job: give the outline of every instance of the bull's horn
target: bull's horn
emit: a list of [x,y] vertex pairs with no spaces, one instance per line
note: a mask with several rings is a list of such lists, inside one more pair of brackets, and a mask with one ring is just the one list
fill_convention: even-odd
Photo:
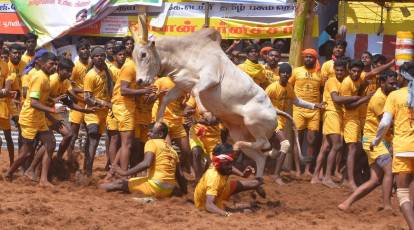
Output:
[[148,42],[148,32],[146,24],[146,14],[139,14],[138,17],[138,23],[130,26],[130,30],[135,43],[143,44],[147,44]]

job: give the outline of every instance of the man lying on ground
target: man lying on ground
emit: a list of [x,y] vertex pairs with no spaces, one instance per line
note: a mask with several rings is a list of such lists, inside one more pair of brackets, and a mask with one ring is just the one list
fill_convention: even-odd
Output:
[[260,186],[264,183],[261,179],[247,180],[229,180],[229,176],[232,174],[247,178],[253,173],[254,175],[254,169],[249,166],[245,169],[243,173],[233,167],[233,159],[234,155],[232,146],[228,144],[219,144],[213,149],[212,165],[204,174],[197,185],[194,194],[194,202],[196,208],[201,209],[224,216],[230,216],[229,212],[225,211],[223,202],[229,199],[233,195],[240,192],[250,190],[255,190],[262,196],[264,196],[264,192]]
[[135,177],[128,179],[124,178],[116,180],[112,182],[102,184],[98,187],[107,191],[107,192],[114,191],[136,192],[148,196],[160,198],[169,197],[173,194],[174,189],[178,183],[179,187],[182,192],[186,193],[186,184],[184,178],[178,169],[179,158],[176,152],[171,145],[168,144],[165,139],[168,133],[168,128],[166,124],[162,123],[159,129],[154,128],[154,124],[150,124],[150,130],[148,134],[150,140],[147,141],[144,148],[144,160],[134,167],[128,170],[124,170],[115,164],[113,168],[113,173],[125,177],[134,175],[149,168],[148,177]]

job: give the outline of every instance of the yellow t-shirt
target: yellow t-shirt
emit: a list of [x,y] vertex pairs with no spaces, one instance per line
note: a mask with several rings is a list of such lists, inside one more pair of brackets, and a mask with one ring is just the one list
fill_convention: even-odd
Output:
[[[357,81],[353,81],[350,76],[347,76],[343,81],[341,85],[340,94],[340,95],[345,96],[358,96],[359,91],[362,80],[360,77]],[[356,107],[358,108],[348,109],[344,107],[344,119],[353,120],[359,120],[359,110],[360,106]]]
[[225,190],[229,176],[224,176],[218,173],[218,172],[214,167],[210,167],[204,174],[198,183],[195,189],[194,194],[194,199],[195,207],[199,209],[205,209],[205,206],[207,195],[215,196],[215,203],[219,208],[223,208],[223,197],[222,199],[223,191]]
[[268,82],[272,83],[279,80],[280,78],[279,71],[279,67],[278,67],[274,69],[273,69],[266,65],[263,65],[263,67],[265,70],[264,72]]
[[327,79],[332,78],[336,77],[334,67],[334,60],[329,60],[322,65],[321,70],[321,75],[324,80],[329,80]]
[[[377,92],[375,91],[380,87],[377,80],[378,79],[377,77],[379,76],[374,76],[376,77],[371,77],[371,78],[367,80],[368,84],[364,91],[363,97],[371,93]],[[361,75],[361,79],[364,80],[365,80],[366,74],[366,72],[362,72]]]
[[20,91],[21,89],[21,76],[23,75],[24,69],[26,66],[26,62],[22,61],[19,62],[19,64],[15,65],[10,61],[9,60],[8,67],[8,76],[6,80],[7,81],[12,81],[11,90],[16,91]]
[[8,64],[6,62],[0,61],[0,77],[2,80],[1,88],[4,88],[4,83],[8,75]]
[[282,111],[287,111],[289,108],[291,104],[291,100],[297,99],[292,86],[288,83],[285,87],[281,85],[279,81],[276,81],[271,84],[267,87],[265,91],[267,95],[268,95],[274,107],[275,107]]
[[[136,97],[135,102],[136,103],[135,108],[135,124],[146,125],[150,124],[152,119],[152,111],[154,103],[155,102],[150,103],[146,103],[145,100],[146,99],[142,96],[138,96],[140,97]],[[155,120],[155,115],[154,118]]]
[[[36,68],[32,68],[27,74],[23,75],[21,79],[22,85],[22,91],[23,89],[24,88],[28,88],[29,86],[30,79],[31,79],[34,74],[38,71]],[[24,100],[25,98],[23,94],[22,95],[22,99]]]
[[152,180],[157,180],[161,182],[167,182],[173,184],[176,182],[175,177],[176,167],[179,161],[178,155],[171,145],[167,144],[166,140],[160,139],[151,139],[146,142],[144,149],[144,153],[152,152],[155,156],[154,162],[151,165],[149,169],[148,178]]
[[21,60],[25,62],[26,63],[30,63],[33,59],[35,57],[34,55],[32,56],[28,55],[26,51],[22,56]]
[[404,152],[414,152],[414,109],[409,109],[407,100],[408,96],[408,88],[406,87],[401,88],[401,89],[391,92],[388,96],[385,103],[384,109],[384,113],[387,112],[391,113],[393,116],[394,131],[393,146],[393,150],[394,154]]
[[331,97],[332,92],[337,92],[339,96],[341,87],[341,82],[335,77],[332,78],[330,78],[326,81],[323,94],[323,101],[327,103],[325,110],[330,111],[335,111],[339,113],[342,113],[342,107],[340,104],[336,104],[332,99],[332,95]]
[[[184,121],[183,114],[183,110],[184,110],[182,102],[183,102],[184,97],[180,97],[180,98],[168,104],[165,111],[164,116],[164,120],[169,122],[173,122],[177,124],[182,124]],[[168,90],[172,89],[175,85],[175,84],[171,79],[170,77],[161,77],[154,82],[154,86],[156,86],[159,91],[162,90]],[[152,119],[155,120],[161,98],[158,98],[155,102],[152,108]]]
[[365,121],[364,130],[364,137],[371,139],[372,138],[376,136],[376,134],[379,124],[380,120],[379,118],[383,113],[384,106],[387,98],[387,96],[383,93],[381,89],[379,88],[371,98],[368,105]]
[[[80,60],[76,60],[78,61],[75,61],[74,66],[70,80],[73,88],[77,88],[82,89],[84,88],[84,79],[87,72],[88,65],[83,64]],[[83,93],[79,93],[78,96],[82,98],[83,98]]]
[[98,70],[95,68],[91,68],[93,69],[89,70],[84,79],[84,83],[83,84],[84,88],[84,92],[91,92],[94,98],[96,99],[103,100],[109,102],[110,98],[108,90],[108,84],[107,80],[108,80],[105,74],[105,71],[101,71],[97,72]]
[[43,126],[46,122],[45,112],[36,109],[31,106],[31,98],[36,98],[41,103],[45,105],[49,97],[50,91],[50,83],[49,78],[42,70],[38,70],[32,77],[29,83],[28,96],[24,102],[19,116],[19,123],[23,125],[34,127],[39,127]]
[[[128,62],[124,64],[120,70],[115,70],[118,74],[114,73],[115,76],[119,76],[120,77],[116,77],[115,85],[113,91],[112,103],[115,104],[123,104],[127,106],[129,108],[134,108],[135,106],[135,97],[133,96],[122,96],[121,93],[121,81],[129,82],[128,86],[129,88],[136,89],[136,80],[135,82],[136,75],[135,64],[132,62]],[[116,68],[114,64],[111,69],[117,68]]]
[[[319,71],[313,71],[309,70],[302,66],[303,67],[298,67],[293,70],[291,78],[289,79],[289,83],[294,87],[294,91],[297,97],[308,102],[315,103],[320,103],[321,97],[320,89],[322,80]],[[304,112],[313,112],[315,111],[299,107],[294,106],[294,108]]]
[[[49,79],[50,79],[50,92],[49,97],[54,98],[55,98],[62,95],[66,93],[70,90],[71,86],[70,82],[67,78],[63,81],[61,81],[58,74],[56,73],[52,75],[51,75]],[[52,104],[49,105],[53,105],[53,102]]]
[[246,61],[238,66],[239,68],[247,74],[253,79],[255,83],[263,88],[266,88],[269,83],[267,78],[265,74],[265,70],[263,66],[261,64],[257,64],[250,61],[251,60],[246,59]]

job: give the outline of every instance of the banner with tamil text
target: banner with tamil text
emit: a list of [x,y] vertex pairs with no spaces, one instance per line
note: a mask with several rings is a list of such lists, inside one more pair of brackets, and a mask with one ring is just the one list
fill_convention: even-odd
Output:
[[67,33],[74,28],[86,26],[94,23],[98,21],[116,10],[117,6],[122,5],[145,5],[162,6],[162,0],[79,0],[75,1],[61,0],[12,0],[16,10],[20,17],[31,32],[32,31],[39,36],[38,44],[42,45],[54,39]]

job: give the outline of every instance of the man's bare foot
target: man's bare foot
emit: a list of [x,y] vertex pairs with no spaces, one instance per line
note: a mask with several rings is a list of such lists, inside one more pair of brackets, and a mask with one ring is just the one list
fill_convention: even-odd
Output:
[[393,210],[391,205],[384,205],[386,206],[379,207],[377,211],[392,211]]
[[322,182],[322,184],[330,188],[339,188],[339,186],[334,182],[330,179],[323,179]]
[[291,171],[291,175],[295,178],[294,179],[298,180],[301,179],[301,172],[299,171]]
[[347,211],[350,207],[350,206],[343,203],[342,203],[338,205],[337,208],[342,211]]
[[339,172],[335,172],[334,177],[335,180],[338,181],[342,181],[343,177],[343,175]]
[[277,184],[282,186],[285,185],[287,184],[285,183],[284,183],[282,178],[279,176],[272,176],[273,181]]
[[306,180],[310,180],[313,176],[313,174],[308,171],[305,171],[303,175],[303,178]]
[[26,170],[26,171],[23,175],[29,179],[33,181],[37,181],[36,175],[35,172]]
[[47,181],[40,181],[39,184],[40,187],[48,188],[52,188],[55,186],[53,184],[46,180]]
[[357,188],[357,187],[355,183],[351,183],[347,181],[344,181],[343,186],[344,186],[352,190],[352,192],[356,190]]
[[321,182],[320,178],[317,176],[313,176],[310,182],[312,184],[320,184]]

